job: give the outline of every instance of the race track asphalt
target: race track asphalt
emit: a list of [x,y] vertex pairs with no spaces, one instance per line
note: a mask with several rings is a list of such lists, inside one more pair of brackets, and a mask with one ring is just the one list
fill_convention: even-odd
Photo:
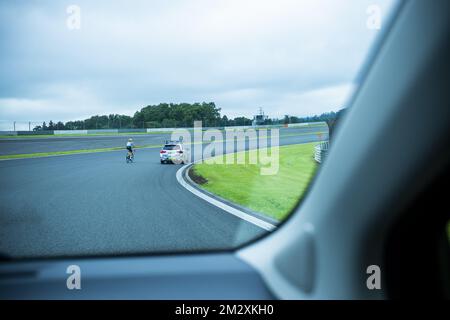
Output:
[[[35,257],[113,255],[227,249],[237,246],[265,233],[263,229],[238,218],[198,198],[179,185],[175,175],[180,165],[160,165],[159,160],[159,148],[137,150],[135,163],[125,164],[125,151],[119,151],[16,160],[0,161],[0,255],[14,257]],[[20,150],[24,153],[49,151],[61,147],[60,143],[66,147],[78,149],[80,144],[99,147],[99,144],[110,146],[123,145],[125,137],[104,137],[8,139],[0,142],[0,155],[6,150]],[[287,129],[281,131],[280,145],[315,141],[319,139],[315,131],[310,132]],[[154,139],[160,143],[165,139],[164,135],[135,136],[139,139]]]
[[[78,136],[35,137],[24,136],[20,137],[0,138],[0,155],[5,155],[31,153],[65,151],[87,149],[94,149],[118,147],[124,146],[128,138],[132,137],[137,146],[154,145],[160,145],[166,140],[170,139],[171,134],[165,133],[151,133],[153,134],[108,135]],[[302,135],[313,134],[320,131],[327,131],[327,126],[313,126],[313,127],[281,129],[280,135],[286,134],[290,136],[298,134],[300,140]]]

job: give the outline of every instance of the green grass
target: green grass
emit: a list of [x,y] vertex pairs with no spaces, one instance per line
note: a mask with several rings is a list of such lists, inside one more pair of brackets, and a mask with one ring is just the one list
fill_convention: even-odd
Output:
[[[303,196],[316,170],[317,165],[313,158],[314,148],[315,143],[280,146],[280,157],[279,172],[275,175],[260,175],[260,164],[197,164],[193,166],[194,173],[208,180],[201,187],[221,197],[253,210],[267,215],[278,220],[283,220],[296,206]],[[249,152],[258,152],[254,150],[245,152],[247,158]]]
[[[123,147],[112,147],[110,148],[86,149],[63,151],[46,152],[40,153],[20,154],[4,155],[0,155],[0,160],[17,159],[30,158],[34,158],[54,156],[70,155],[77,154],[107,152],[122,150],[126,149]],[[143,146],[136,146],[135,149],[150,148],[157,148],[161,145],[145,145]]]

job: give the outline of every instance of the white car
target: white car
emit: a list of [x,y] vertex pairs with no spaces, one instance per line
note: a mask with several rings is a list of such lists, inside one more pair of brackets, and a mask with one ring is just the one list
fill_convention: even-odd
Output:
[[165,145],[163,147],[160,152],[160,160],[161,164],[165,163],[169,163],[184,164],[186,161],[187,154],[184,145],[179,141],[166,141]]

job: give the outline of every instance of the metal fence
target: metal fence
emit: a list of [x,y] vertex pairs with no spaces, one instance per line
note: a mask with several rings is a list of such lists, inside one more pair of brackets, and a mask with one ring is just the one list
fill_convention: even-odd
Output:
[[329,141],[322,141],[324,142],[320,142],[319,144],[315,146],[314,158],[318,163],[322,163],[326,157],[328,153],[329,147]]
[[12,132],[19,131],[32,131],[36,126],[41,125],[42,125],[43,121],[16,121],[4,120],[0,120],[0,131],[8,131]]

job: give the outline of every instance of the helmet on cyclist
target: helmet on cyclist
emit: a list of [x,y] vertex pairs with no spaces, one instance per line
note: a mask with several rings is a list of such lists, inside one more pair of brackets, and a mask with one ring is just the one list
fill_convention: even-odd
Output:
[[130,142],[134,140],[131,138],[128,139],[129,143]]

